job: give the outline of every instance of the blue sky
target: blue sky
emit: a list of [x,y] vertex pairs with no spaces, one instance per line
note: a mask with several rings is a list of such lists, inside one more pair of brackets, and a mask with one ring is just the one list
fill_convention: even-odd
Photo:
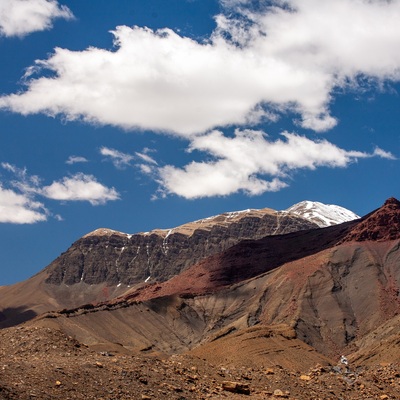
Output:
[[322,2],[317,0],[261,1],[235,0],[99,0],[94,1],[0,0],[0,234],[0,286],[25,279],[42,269],[81,236],[101,226],[130,233],[173,227],[183,223],[227,211],[255,208],[284,209],[304,199],[339,205],[363,215],[378,207],[390,196],[400,197],[398,178],[400,150],[400,52],[400,1],[335,0]]

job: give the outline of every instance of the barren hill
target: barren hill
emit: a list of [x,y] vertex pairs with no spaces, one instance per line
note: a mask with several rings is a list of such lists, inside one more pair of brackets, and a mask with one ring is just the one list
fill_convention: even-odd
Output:
[[261,210],[249,210],[227,213],[186,224],[172,229],[162,230],[158,229],[148,232],[131,235],[107,229],[98,229],[77,240],[70,248],[34,277],[18,284],[0,288],[0,327],[12,326],[46,311],[67,308],[73,308],[86,303],[95,303],[111,299],[148,282],[163,282],[174,276],[208,256],[218,253],[245,239],[257,239],[267,235],[282,234],[310,228],[319,228],[315,224],[299,216],[266,208]]
[[[321,229],[312,229],[253,240],[246,240],[201,260],[166,281],[143,283],[108,301],[45,313],[18,327],[0,330],[0,355],[5,362],[0,380],[0,396],[8,399],[49,398],[99,398],[99,386],[109,389],[104,398],[148,399],[177,398],[195,399],[214,398],[244,398],[250,394],[255,399],[278,398],[385,399],[400,398],[400,387],[396,379],[400,376],[398,336],[400,329],[400,231],[397,224],[400,214],[400,202],[390,198],[382,207],[359,220]],[[35,276],[37,288],[45,284],[49,269]],[[340,354],[347,354],[350,363],[347,367],[339,363]],[[24,288],[23,284],[13,292],[20,295]],[[89,284],[81,282],[72,286],[81,288]],[[77,385],[86,386],[84,391],[77,389]],[[22,370],[24,380],[19,379]]]
[[[297,337],[325,355],[336,356],[343,352],[352,350],[358,340],[396,316],[399,312],[400,270],[400,237],[389,241],[342,242],[344,237],[364,226],[366,221],[386,212],[384,206],[364,219],[331,227],[263,238],[255,241],[244,241],[220,254],[214,255],[187,269],[180,274],[163,283],[152,284],[127,292],[124,296],[96,306],[84,307],[54,315],[65,331],[88,343],[117,341],[118,331],[125,331],[121,343],[130,348],[141,347],[155,351],[170,353],[178,352],[193,348],[219,335],[224,335],[257,325],[274,326],[278,324],[285,324],[293,328]],[[384,231],[392,227],[381,226]],[[376,231],[375,227],[369,225],[369,229]],[[400,213],[400,208],[391,212]]]

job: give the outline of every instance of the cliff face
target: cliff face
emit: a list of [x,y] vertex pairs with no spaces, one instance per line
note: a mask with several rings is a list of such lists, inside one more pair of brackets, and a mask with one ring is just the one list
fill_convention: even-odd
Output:
[[71,285],[83,282],[87,284],[132,285],[148,280],[162,282],[167,280],[204,258],[223,251],[241,241],[247,239],[258,239],[268,235],[284,234],[301,230],[317,228],[315,224],[300,217],[283,212],[279,212],[268,209],[262,210],[251,210],[235,213],[228,213],[187,224],[170,230],[156,230],[146,233],[130,235],[106,229],[99,229],[83,237],[74,243],[70,248],[47,267],[48,276],[46,283],[54,285],[66,284]]

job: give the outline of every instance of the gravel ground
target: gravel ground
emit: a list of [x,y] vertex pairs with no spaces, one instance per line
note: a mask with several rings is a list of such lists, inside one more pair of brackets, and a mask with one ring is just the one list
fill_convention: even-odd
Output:
[[46,327],[33,327],[24,326],[0,330],[0,399],[16,399],[20,400],[35,399],[137,399],[141,400],[152,399],[239,399],[243,398],[266,399],[275,399],[282,398],[303,400],[316,399],[400,399],[400,366],[396,364],[384,364],[351,370],[346,373],[343,368],[316,366],[305,373],[285,369],[279,366],[264,368],[249,368],[238,365],[232,366],[212,365],[200,357],[185,355],[177,355],[166,358],[141,354],[101,351],[88,348],[57,330]]

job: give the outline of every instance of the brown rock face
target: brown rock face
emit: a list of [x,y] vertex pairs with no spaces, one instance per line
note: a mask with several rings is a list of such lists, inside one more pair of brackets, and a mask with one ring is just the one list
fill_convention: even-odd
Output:
[[214,292],[273,270],[289,262],[300,260],[334,246],[351,228],[356,223],[351,221],[346,223],[330,227],[290,233],[291,234],[270,236],[257,240],[249,240],[243,241],[223,252],[210,256],[187,269],[178,275],[165,282],[151,285],[139,289],[127,295],[137,300],[141,300],[175,294],[188,296]]
[[268,235],[281,234],[318,227],[314,224],[300,217],[267,209],[262,210],[251,210],[235,213],[229,213],[188,224],[169,230],[157,230],[147,233],[129,235],[106,229],[99,229],[83,237],[73,244],[70,248],[47,267],[48,275],[46,283],[54,285],[66,284],[71,285],[83,282],[91,285],[95,284],[106,283],[111,286],[120,284],[131,285],[142,282],[148,279],[159,282],[165,281],[206,257],[223,251],[244,239],[257,239]]
[[385,241],[399,239],[400,237],[400,202],[396,199],[392,197],[387,200],[382,207],[364,217],[360,223],[344,238],[342,242],[358,241],[358,242],[371,240],[374,241]]

